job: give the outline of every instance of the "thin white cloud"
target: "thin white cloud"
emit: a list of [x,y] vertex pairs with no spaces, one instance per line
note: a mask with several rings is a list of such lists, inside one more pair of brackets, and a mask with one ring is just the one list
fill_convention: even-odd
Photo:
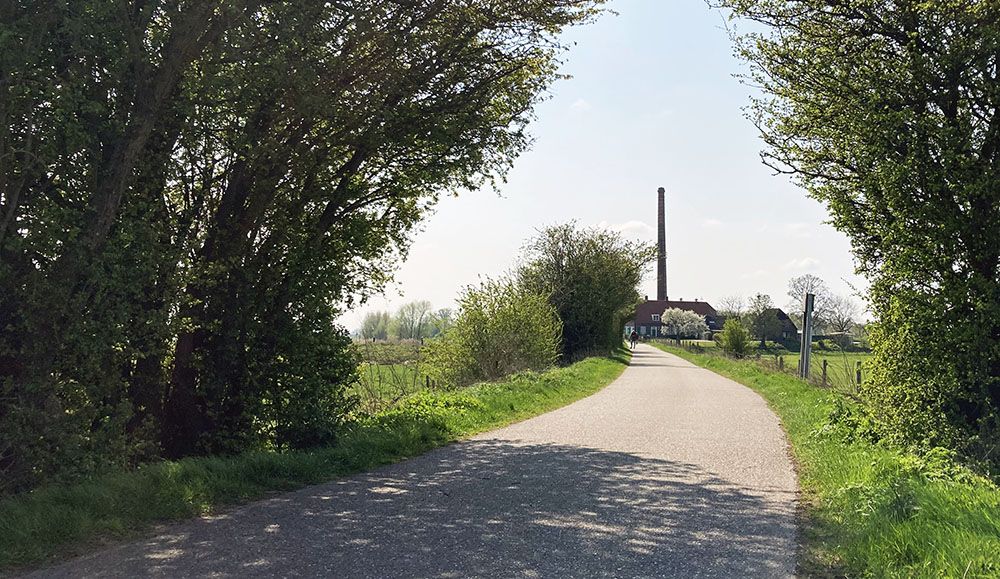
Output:
[[768,271],[761,269],[754,270],[755,271],[741,275],[741,279],[756,279],[764,277],[768,275]]
[[582,98],[575,100],[575,102],[570,106],[570,110],[575,113],[583,113],[588,111],[592,109],[592,106],[589,102]]
[[703,227],[708,228],[715,228],[723,226],[723,222],[714,218],[710,218],[703,221]]
[[782,265],[784,270],[814,270],[820,265],[820,261],[818,259],[810,257],[803,257],[805,258],[794,259]]

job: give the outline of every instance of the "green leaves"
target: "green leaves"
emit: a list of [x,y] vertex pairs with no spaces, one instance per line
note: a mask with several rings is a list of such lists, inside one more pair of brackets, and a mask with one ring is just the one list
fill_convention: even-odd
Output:
[[638,288],[647,267],[656,258],[655,246],[624,240],[619,233],[596,229],[580,229],[573,223],[544,228],[524,249],[524,263],[517,272],[520,282],[528,288],[547,296],[563,323],[562,345],[563,359],[572,360],[591,351],[608,351],[620,345],[624,323],[640,300]]
[[0,470],[6,475],[0,492],[29,488],[62,472],[76,473],[143,460],[157,446],[173,456],[263,448],[292,448],[328,442],[351,403],[343,393],[354,363],[335,321],[345,306],[382,288],[406,253],[411,233],[440,196],[501,178],[529,143],[526,126],[545,88],[556,78],[561,30],[594,16],[602,0],[573,0],[401,3],[394,0],[265,3],[193,1],[180,3],[88,0],[70,3],[8,3],[0,7],[0,344]]
[[542,371],[555,364],[559,357],[561,325],[557,312],[548,302],[545,296],[507,278],[496,280],[487,280],[476,286],[466,288],[459,299],[459,311],[454,323],[442,336],[431,341],[425,349],[426,360],[438,378],[451,385],[462,386],[476,382],[495,380],[525,370]]
[[730,318],[725,321],[723,329],[719,336],[719,343],[721,348],[729,355],[736,357],[742,357],[746,355],[750,348],[750,335],[743,323],[737,318]]
[[859,270],[871,280],[871,308],[878,324],[872,340],[876,371],[862,392],[872,405],[886,436],[911,444],[951,446],[985,461],[1000,438],[1000,132],[1000,84],[996,74],[1000,49],[1000,4],[979,0],[915,3],[759,0],[722,1],[736,16],[767,25],[762,32],[737,38],[740,53],[752,63],[751,79],[764,89],[750,110],[767,145],[766,163],[792,175],[831,211],[832,223],[850,237]]

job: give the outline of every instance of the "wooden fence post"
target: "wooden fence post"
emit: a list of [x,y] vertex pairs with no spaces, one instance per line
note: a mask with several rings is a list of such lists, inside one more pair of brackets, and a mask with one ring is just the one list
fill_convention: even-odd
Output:
[[779,370],[784,370],[784,363],[783,356],[777,356],[778,360],[778,366]]
[[856,361],[856,384],[860,387],[862,380],[861,361],[859,360],[860,361]]
[[431,380],[428,374],[425,377],[425,384],[427,389],[431,389]]
[[822,384],[825,388],[827,386],[828,366],[828,360],[824,359],[822,366]]

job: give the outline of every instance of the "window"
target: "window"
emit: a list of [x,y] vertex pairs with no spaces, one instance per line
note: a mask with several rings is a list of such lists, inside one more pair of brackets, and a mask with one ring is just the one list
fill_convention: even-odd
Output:
[[652,314],[652,321],[657,322],[661,321],[660,320],[660,314]]

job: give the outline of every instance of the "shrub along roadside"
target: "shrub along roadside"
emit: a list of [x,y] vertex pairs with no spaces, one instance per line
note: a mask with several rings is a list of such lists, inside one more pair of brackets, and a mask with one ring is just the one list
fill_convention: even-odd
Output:
[[549,411],[592,394],[610,383],[624,370],[629,355],[624,350],[608,358],[590,358],[575,364],[541,373],[521,373],[496,383],[487,383],[452,392],[420,392],[391,410],[353,425],[336,446],[311,452],[253,453],[227,458],[192,458],[147,465],[135,471],[106,476],[70,486],[50,486],[0,502],[0,570],[26,565],[83,550],[101,542],[132,536],[148,530],[156,522],[184,519],[212,512],[223,506],[252,501],[274,491],[285,491],[402,460],[459,439]]
[[492,381],[514,373],[528,370],[542,371],[554,365],[559,357],[561,323],[555,308],[549,304],[545,295],[531,290],[509,278],[482,281],[478,286],[465,287],[458,300],[459,312],[453,325],[441,336],[430,341],[423,351],[432,377],[452,386],[464,386],[475,382]]
[[750,361],[738,361],[711,354],[696,354],[661,344],[655,346],[746,385],[762,395],[782,421],[797,459],[805,509],[803,575],[825,574],[831,571],[866,577],[1000,577],[1000,487],[960,467],[943,451],[919,457],[857,439],[844,416],[850,416],[847,399],[833,391],[817,388],[789,375],[771,372]]

